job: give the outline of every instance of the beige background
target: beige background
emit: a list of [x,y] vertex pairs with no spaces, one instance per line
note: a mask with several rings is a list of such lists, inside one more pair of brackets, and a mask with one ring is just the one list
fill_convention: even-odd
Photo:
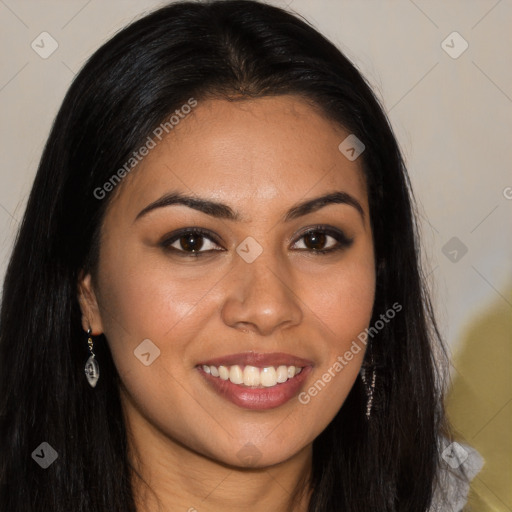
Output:
[[[487,463],[473,483],[472,511],[512,511],[511,469],[512,438],[512,268],[512,137],[512,2],[508,0],[438,1],[414,0],[275,0],[270,3],[288,7],[305,16],[347,54],[366,76],[383,102],[404,152],[420,208],[425,264],[442,332],[453,354],[453,386],[448,404],[453,423],[466,441],[479,450]],[[0,277],[4,275],[7,261],[49,128],[71,80],[89,55],[126,23],[165,3],[148,0],[60,0],[0,0],[0,24],[2,67],[0,77],[2,164],[0,171]],[[45,30],[58,42],[58,49],[46,59],[41,58],[30,45]],[[465,45],[469,47],[455,59]]]

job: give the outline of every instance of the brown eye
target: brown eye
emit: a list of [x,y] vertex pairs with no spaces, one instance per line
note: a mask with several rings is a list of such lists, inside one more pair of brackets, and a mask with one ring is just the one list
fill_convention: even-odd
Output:
[[327,239],[325,233],[317,232],[311,232],[304,235],[304,242],[305,246],[309,249],[318,250],[323,250]]
[[307,251],[313,254],[323,254],[330,253],[350,247],[353,243],[353,239],[348,238],[343,232],[335,228],[323,226],[319,226],[305,232],[294,244],[293,248],[298,250]]
[[181,249],[190,252],[199,251],[202,247],[204,243],[204,239],[203,235],[194,233],[188,233],[181,236],[178,241],[180,245]]
[[197,257],[205,254],[223,250],[214,235],[209,232],[199,228],[186,228],[163,240],[161,244],[164,249],[171,251],[178,255],[185,256],[192,256]]

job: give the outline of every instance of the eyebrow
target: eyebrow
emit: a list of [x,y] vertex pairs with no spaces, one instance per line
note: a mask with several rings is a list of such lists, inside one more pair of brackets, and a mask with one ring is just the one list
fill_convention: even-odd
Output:
[[[242,220],[242,216],[225,204],[205,199],[195,197],[176,192],[171,192],[151,203],[138,213],[134,222],[155,209],[175,205],[183,205],[214,217],[234,221],[238,221]],[[294,206],[287,211],[283,218],[284,222],[287,222],[316,211],[330,204],[345,204],[354,207],[358,212],[364,221],[365,215],[364,211],[359,201],[348,193],[340,191],[336,191],[322,196],[304,201]]]

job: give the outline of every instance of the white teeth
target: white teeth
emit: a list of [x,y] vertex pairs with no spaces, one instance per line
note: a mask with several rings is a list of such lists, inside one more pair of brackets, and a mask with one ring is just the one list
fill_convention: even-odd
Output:
[[253,366],[245,366],[243,374],[243,382],[245,386],[260,386],[260,370]]
[[213,366],[203,365],[202,368],[204,372],[215,377],[219,377],[224,380],[230,380],[232,383],[249,387],[272,387],[278,384],[285,382],[301,372],[303,368],[292,366],[281,365],[276,368],[271,366],[262,368],[248,365],[242,369],[240,365],[226,366]]
[[265,387],[271,387],[277,385],[276,371],[274,367],[264,367],[260,374],[260,384]]
[[288,378],[288,371],[287,366],[283,365],[282,365],[277,368],[276,377],[278,383],[285,383]]
[[229,376],[230,373],[228,368],[225,366],[219,366],[218,370],[218,374],[219,374],[221,379],[226,380],[228,380]]
[[242,371],[238,365],[233,365],[235,366],[231,366],[231,368],[229,372],[229,379],[232,383],[237,384],[242,384],[244,380]]

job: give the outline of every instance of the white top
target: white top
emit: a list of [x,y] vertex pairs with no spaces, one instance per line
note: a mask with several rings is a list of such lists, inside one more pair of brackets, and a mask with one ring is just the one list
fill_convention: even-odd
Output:
[[433,502],[429,512],[461,512],[466,504],[470,488],[470,482],[480,471],[484,465],[484,461],[480,454],[476,450],[465,444],[461,444],[456,442],[449,443],[444,439],[442,443],[443,450],[442,454],[443,466],[438,485],[435,491]]

